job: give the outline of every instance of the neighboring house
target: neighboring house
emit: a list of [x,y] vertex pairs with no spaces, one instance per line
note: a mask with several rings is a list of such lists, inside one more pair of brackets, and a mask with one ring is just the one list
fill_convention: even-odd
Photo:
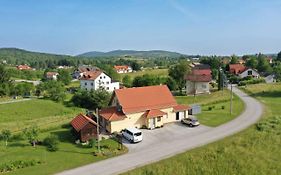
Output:
[[276,79],[274,74],[268,74],[270,75],[265,75],[264,78],[265,82],[269,84],[269,83],[273,83],[276,82]]
[[247,69],[243,64],[229,64],[229,71],[231,74],[238,75],[243,72]]
[[118,66],[114,66],[114,70],[115,69],[117,73],[129,73],[133,71],[132,67],[131,67],[127,65],[122,65]]
[[97,123],[87,116],[86,116],[82,114],[78,114],[71,122],[71,124],[74,130],[74,132],[77,138],[78,139],[83,142],[85,142],[93,138],[97,138]]
[[271,65],[273,62],[273,58],[271,57],[267,57],[266,59]]
[[246,68],[244,71],[239,74],[239,77],[243,78],[248,77],[259,78],[260,77],[259,73],[255,70],[250,68]]
[[238,58],[238,63],[241,64],[245,64],[246,62],[244,59],[240,58],[239,60]]
[[115,90],[111,99],[109,107],[101,109],[99,112],[100,120],[100,125],[106,129],[109,133],[118,132],[124,129],[129,127],[144,128],[153,129],[162,126],[167,123],[179,121],[184,118],[188,118],[188,113],[189,107],[185,105],[179,105],[174,98],[170,91],[166,85],[161,85],[157,86],[150,86],[144,87],[128,88]]
[[30,66],[26,65],[18,65],[17,68],[19,70],[32,70],[32,68]]
[[91,71],[96,71],[100,70],[99,68],[94,66],[82,65],[83,66],[79,66],[72,74],[72,76],[74,79],[78,79],[82,77],[83,75],[84,74]]
[[47,72],[46,74],[46,78],[52,80],[57,80],[57,76],[60,74],[56,72]]
[[193,67],[191,73],[188,74],[185,79],[186,79],[186,94],[195,94],[210,93],[209,86],[209,84],[212,80],[211,70],[209,65],[205,65],[201,64],[202,65],[197,65]]
[[102,71],[98,70],[96,71],[92,71],[84,72],[81,78],[80,79],[80,85],[81,89],[84,89],[89,91],[92,90],[96,90],[100,88],[104,88],[107,91],[111,92],[115,90],[115,89],[119,89],[119,82],[116,82],[112,81],[112,79]]

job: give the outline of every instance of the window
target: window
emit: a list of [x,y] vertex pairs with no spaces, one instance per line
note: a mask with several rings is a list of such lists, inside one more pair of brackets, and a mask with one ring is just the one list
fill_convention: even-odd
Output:
[[109,87],[105,88],[108,90],[109,90]]
[[253,75],[253,74],[252,70],[248,70],[248,74],[249,76],[252,75]]
[[102,79],[102,76],[99,78]]
[[106,84],[109,84],[109,81],[107,81]]
[[206,84],[202,84],[202,88],[206,89],[207,88]]
[[157,117],[157,122],[161,122],[161,117]]
[[85,86],[87,86],[87,82],[85,82]]
[[107,76],[104,76],[104,80],[106,77]]
[[91,86],[93,86],[93,83],[91,83]]

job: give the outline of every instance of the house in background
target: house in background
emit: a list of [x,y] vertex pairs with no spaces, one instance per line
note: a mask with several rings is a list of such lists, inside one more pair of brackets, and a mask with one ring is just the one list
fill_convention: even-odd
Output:
[[244,71],[239,74],[240,79],[241,78],[250,77],[256,78],[260,78],[260,77],[259,73],[255,70],[250,68],[246,68]]
[[93,138],[97,138],[97,123],[94,121],[89,117],[82,114],[78,114],[71,122],[71,124],[74,130],[74,132],[77,138],[78,139],[83,142],[85,142]]
[[57,80],[57,76],[60,74],[56,72],[47,72],[46,75],[46,79],[53,80]]
[[82,65],[78,67],[72,74],[72,76],[74,79],[78,79],[82,77],[83,75],[84,74],[88,72],[95,71],[99,71],[100,69],[98,67],[86,65]]
[[267,57],[266,59],[271,65],[273,62],[273,58],[271,57]]
[[128,73],[133,72],[133,70],[131,66],[125,65],[118,65],[120,66],[117,65],[113,67],[115,68],[113,69],[115,69],[117,73]]
[[18,65],[17,68],[19,70],[31,70],[33,69],[29,66],[25,64],[26,65]]
[[80,85],[81,89],[84,89],[89,91],[92,90],[96,90],[102,88],[109,92],[111,92],[115,90],[115,89],[119,89],[119,82],[115,82],[107,75],[102,71],[98,70],[96,71],[92,71],[84,72],[81,78],[80,79]]
[[121,89],[115,90],[111,99],[110,103],[110,107],[104,108],[99,111],[100,120],[100,125],[104,128],[110,133],[119,132],[124,129],[129,127],[144,128],[153,129],[159,127],[161,127],[167,123],[179,121],[184,118],[188,117],[189,106],[176,104],[177,103],[170,91],[166,85],[161,85],[157,86],[152,86],[131,88]]
[[191,73],[190,73],[185,77],[186,81],[186,94],[197,94],[210,93],[209,84],[212,80],[211,70],[209,65],[200,64],[192,67]]
[[247,69],[243,64],[229,64],[229,73],[233,74],[234,75],[238,75],[243,72]]

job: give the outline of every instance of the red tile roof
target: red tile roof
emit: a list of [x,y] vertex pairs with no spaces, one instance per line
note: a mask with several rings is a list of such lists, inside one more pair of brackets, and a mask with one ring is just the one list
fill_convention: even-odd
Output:
[[211,70],[209,69],[193,69],[191,74],[196,75],[211,75]]
[[186,80],[193,82],[210,82],[212,80],[212,76],[210,75],[193,75],[191,74],[186,76]]
[[177,105],[177,103],[170,91],[166,85],[160,85],[158,86],[153,86],[141,87],[133,88],[119,89],[114,91],[114,93],[122,107],[122,109],[125,114],[139,112],[143,112],[147,110],[154,109],[160,109],[165,108],[172,107]]
[[229,67],[229,72],[233,74],[237,74],[236,75],[241,73],[245,71],[246,69],[246,67],[242,64],[230,64]]
[[32,68],[30,66],[26,65],[21,65],[17,66],[17,69],[22,70],[31,70]]
[[46,75],[47,77],[51,77],[55,75],[59,75],[58,74],[57,72],[47,72]]
[[182,105],[180,104],[178,105],[173,107],[174,112],[186,111],[187,110],[192,109],[188,106],[186,105]]
[[118,112],[117,107],[107,107],[109,108],[104,108],[99,111],[99,115],[105,119],[109,121],[115,121],[122,120],[126,118],[125,114],[121,111],[119,111]]
[[79,79],[82,80],[94,80],[100,75],[104,72],[98,70],[96,71],[91,71],[85,72],[81,78]]
[[86,124],[91,123],[97,126],[97,123],[90,118],[82,114],[80,114],[76,116],[71,122],[71,124],[76,131],[79,132]]
[[128,70],[129,66],[125,65],[119,65],[121,66],[116,65],[115,67],[114,65],[115,70],[118,70],[116,71],[121,70]]
[[165,115],[166,115],[168,114],[160,110],[156,109],[150,109],[152,110],[147,110],[143,115],[144,117],[149,118],[153,118]]

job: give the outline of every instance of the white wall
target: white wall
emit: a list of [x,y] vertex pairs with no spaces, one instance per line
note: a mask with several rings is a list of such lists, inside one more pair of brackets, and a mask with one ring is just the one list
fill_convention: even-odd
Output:
[[[247,69],[247,70],[243,72],[240,74],[238,75],[242,78],[246,78],[244,77],[252,76],[256,78],[259,78],[260,76],[258,72],[252,69]],[[249,71],[252,71],[252,75],[249,75]]]
[[98,76],[95,80],[80,80],[80,85],[81,89],[92,90],[96,90],[100,88],[104,88],[107,91],[111,92],[115,90],[115,89],[119,89],[119,82],[112,82],[111,78],[105,74],[103,72],[102,74]]
[[195,94],[193,93],[197,94],[206,93],[210,93],[209,86],[209,82],[196,82],[186,81],[186,93],[189,94]]

